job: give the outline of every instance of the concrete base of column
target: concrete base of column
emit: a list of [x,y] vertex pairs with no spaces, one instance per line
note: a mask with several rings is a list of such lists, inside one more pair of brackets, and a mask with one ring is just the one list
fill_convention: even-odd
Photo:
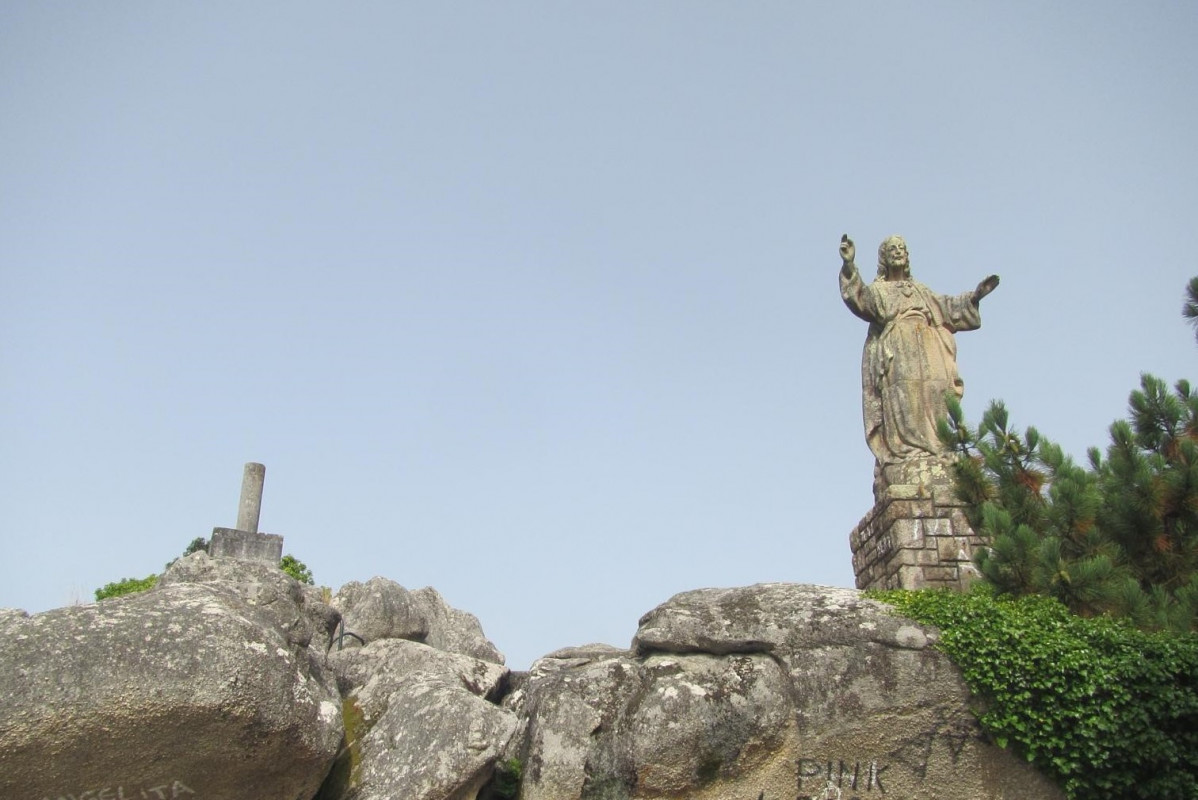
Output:
[[240,530],[217,527],[213,529],[208,555],[269,564],[277,567],[282,559],[283,539],[282,535],[257,533]]

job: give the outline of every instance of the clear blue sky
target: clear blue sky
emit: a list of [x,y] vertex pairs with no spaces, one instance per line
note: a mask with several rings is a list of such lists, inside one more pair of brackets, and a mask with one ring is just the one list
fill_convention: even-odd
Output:
[[474,613],[515,668],[555,648],[598,640],[626,646],[641,614],[680,590],[778,580],[852,586],[848,532],[870,506],[872,459],[861,434],[858,366],[865,329],[837,296],[838,237],[852,234],[867,273],[886,234],[906,235],[915,276],[941,293],[963,292],[994,271],[1003,285],[983,303],[983,330],[958,336],[967,414],[976,419],[990,398],[1005,398],[1017,424],[1034,424],[1077,456],[1101,443],[1142,371],[1196,380],[1194,336],[1178,315],[1185,283],[1198,269],[1198,5],[1190,3],[548,3],[76,3],[8,1],[0,11],[0,605],[38,611],[84,599],[108,581],[157,572],[193,538],[234,523],[243,462],[268,465],[262,522],[329,587],[382,574],[412,589],[432,584],[454,605]]

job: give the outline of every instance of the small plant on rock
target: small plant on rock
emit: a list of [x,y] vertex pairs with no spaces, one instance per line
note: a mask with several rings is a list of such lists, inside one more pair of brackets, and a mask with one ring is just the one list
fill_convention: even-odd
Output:
[[295,558],[293,555],[287,554],[282,557],[280,564],[280,569],[303,584],[310,585],[314,585],[313,575],[307,566],[301,561]]
[[141,579],[127,578],[115,582],[111,582],[100,588],[95,590],[94,594],[97,601],[123,596],[148,590],[156,586],[158,575],[151,575]]
[[519,795],[523,769],[522,762],[517,758],[510,758],[497,765],[493,787],[496,795],[505,800],[515,800]]

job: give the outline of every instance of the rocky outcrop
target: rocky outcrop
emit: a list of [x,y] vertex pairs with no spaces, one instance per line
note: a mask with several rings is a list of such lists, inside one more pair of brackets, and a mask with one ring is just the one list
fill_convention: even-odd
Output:
[[35,615],[0,609],[0,798],[200,796],[236,800],[331,798],[472,799],[486,782],[517,724],[515,714],[496,705],[510,674],[474,616],[451,607],[432,588],[413,592],[382,578],[342,588],[337,600],[369,636],[366,646],[330,650],[341,613],[321,600],[320,590],[302,586],[274,566],[197,554],[175,561],[151,592]]
[[[645,615],[628,650],[599,644],[561,649],[537,661],[528,673],[511,674],[473,616],[451,607],[432,588],[411,592],[384,578],[344,586],[331,606],[276,568],[197,555],[176,562],[152,592],[33,616],[0,609],[0,798],[210,797],[239,800],[491,800],[513,796],[514,764],[522,765],[521,800],[799,800],[901,797],[964,800],[1058,800],[1060,793],[1032,769],[985,739],[970,710],[970,699],[956,669],[933,647],[937,634],[850,590],[783,584],[683,592]],[[341,615],[367,641],[355,647],[330,646]]]
[[491,777],[493,768],[516,726],[515,716],[478,697],[459,682],[438,674],[418,671],[396,685],[388,700],[388,709],[373,725],[360,743],[362,763],[355,800],[388,800],[401,797],[413,800],[440,800],[445,797],[472,800]]
[[505,684],[509,671],[499,664],[441,650],[422,643],[397,639],[379,639],[358,647],[332,652],[329,659],[352,714],[361,716],[352,734],[352,757],[343,761],[327,796],[359,800],[383,800],[400,797],[412,800],[472,799],[490,778],[497,760],[517,726],[516,716],[493,703]]
[[547,657],[536,662],[522,687],[504,700],[504,705],[520,717],[520,729],[511,746],[511,755],[523,764],[522,800],[554,800],[561,798],[602,797],[599,793],[605,780],[622,787],[635,781],[628,764],[627,746],[617,725],[624,709],[645,692],[645,679],[639,664],[628,652],[605,648],[587,651],[559,651],[560,657]]
[[1025,764],[987,741],[969,709],[969,695],[956,670],[932,645],[937,633],[900,617],[855,591],[788,584],[766,584],[742,588],[682,593],[643,617],[630,652],[595,646],[560,651],[535,663],[525,684],[504,701],[522,720],[511,749],[526,765],[521,797],[527,800],[631,800],[635,798],[838,798],[886,796],[979,800],[1059,798],[1058,790]]
[[[209,574],[210,580],[188,583],[181,570],[165,577],[160,588],[144,593],[30,616],[9,613],[0,618],[0,798],[181,796],[293,800],[312,796],[326,774],[343,736],[339,701],[333,681],[310,650],[312,626],[297,585],[282,572],[265,567],[282,577],[259,575],[235,584]],[[198,553],[188,568],[209,557]]]
[[[375,577],[364,583],[352,582],[342,587],[332,601],[333,605],[342,615],[346,628],[366,643],[391,638],[421,642],[439,650],[461,654],[498,664],[504,664],[504,657],[486,637],[475,615],[450,607],[437,591],[429,587],[410,592],[398,583],[381,577]],[[345,644],[352,647],[356,644],[352,638],[346,638]]]
[[476,615],[451,607],[433,587],[426,587],[411,593],[428,623],[428,633],[424,641],[431,646],[448,652],[459,653],[497,664],[505,663],[504,655],[486,638]]
[[302,585],[288,574],[270,565],[226,558],[214,558],[201,551],[173,561],[157,583],[158,588],[181,584],[202,584],[220,587],[222,591],[230,592],[266,616],[286,637],[291,644],[304,648],[312,647],[311,656],[321,662],[341,618],[337,610],[320,599],[320,589]]
[[[428,622],[407,589],[395,582],[381,577],[375,577],[364,583],[353,581],[342,586],[332,600],[332,604],[341,614],[346,627],[365,642],[372,642],[381,639],[403,639],[422,642],[428,634]],[[343,643],[348,647],[355,646],[354,639],[346,639]]]
[[363,691],[367,686],[373,684],[367,695],[379,695],[383,697],[408,675],[419,672],[426,672],[451,678],[479,697],[495,698],[509,671],[501,665],[459,654],[446,652],[417,642],[394,639],[372,641],[363,647],[349,648],[329,653],[329,661],[344,695],[355,691],[363,701]]

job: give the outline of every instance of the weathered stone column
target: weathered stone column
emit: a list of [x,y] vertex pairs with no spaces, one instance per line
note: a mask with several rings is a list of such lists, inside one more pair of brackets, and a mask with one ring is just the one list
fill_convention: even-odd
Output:
[[263,492],[265,469],[263,464],[252,462],[245,464],[238,513],[237,527],[233,529],[214,527],[208,553],[214,557],[221,557],[278,565],[282,556],[283,536],[275,534],[263,534],[258,531]]
[[258,529],[264,483],[265,469],[263,464],[251,462],[245,464],[240,499],[237,521],[237,529],[253,533],[258,533]]

